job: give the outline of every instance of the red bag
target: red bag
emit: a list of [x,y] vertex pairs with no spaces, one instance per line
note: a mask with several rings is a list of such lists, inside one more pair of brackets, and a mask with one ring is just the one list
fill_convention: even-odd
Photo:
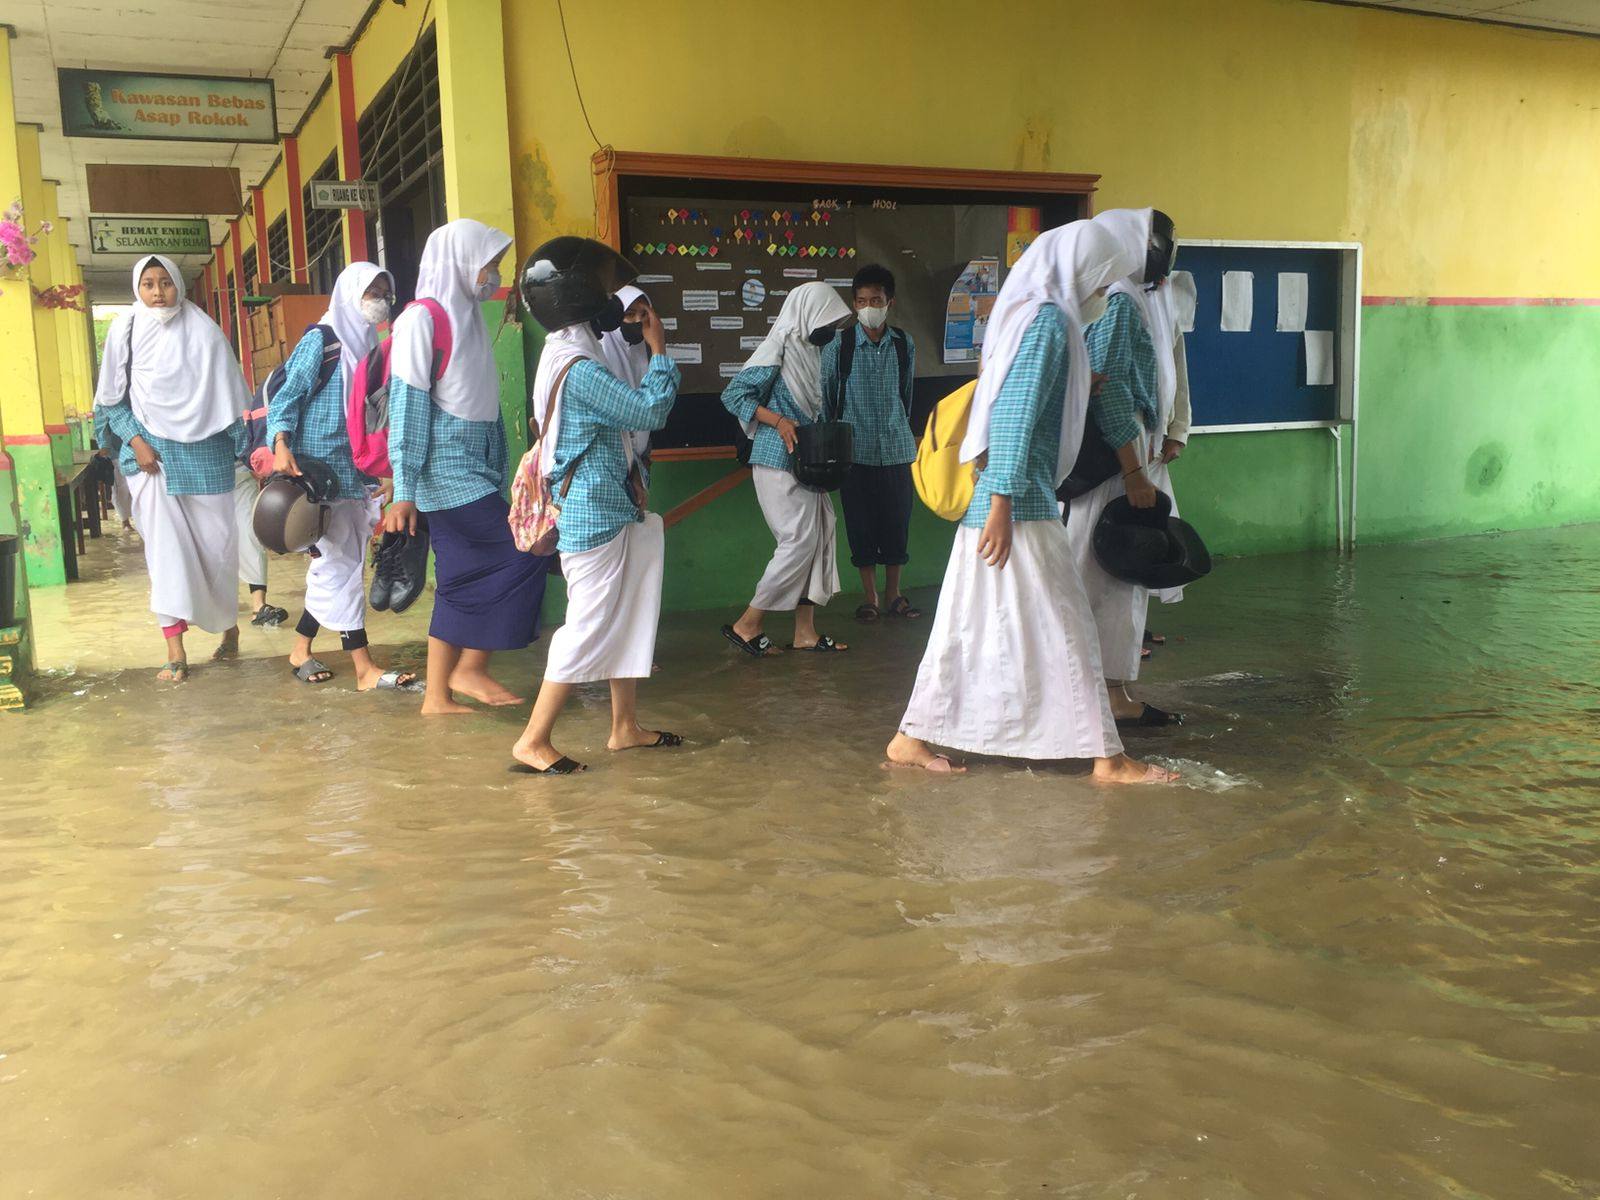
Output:
[[[350,380],[346,406],[346,425],[354,464],[359,471],[374,478],[390,477],[393,473],[388,454],[390,367],[393,336],[380,343],[359,362]],[[449,318],[442,306],[432,299],[420,299],[412,303],[429,311],[433,322],[434,367],[429,382],[436,383],[449,365],[453,342]]]

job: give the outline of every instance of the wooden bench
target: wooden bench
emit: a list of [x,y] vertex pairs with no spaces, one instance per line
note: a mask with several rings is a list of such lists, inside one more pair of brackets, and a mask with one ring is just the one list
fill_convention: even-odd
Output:
[[96,538],[101,536],[101,514],[98,491],[90,465],[90,455],[76,457],[71,467],[56,469],[56,486],[63,556],[67,581],[79,579],[78,559],[85,551],[85,533]]

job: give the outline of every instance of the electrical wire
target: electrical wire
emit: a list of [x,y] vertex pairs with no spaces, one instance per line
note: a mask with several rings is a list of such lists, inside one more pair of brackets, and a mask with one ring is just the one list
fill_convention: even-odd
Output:
[[562,0],[556,0],[565,47],[575,91],[585,123],[597,147],[604,148],[603,144],[596,133],[588,115],[576,72],[570,41],[568,36]]

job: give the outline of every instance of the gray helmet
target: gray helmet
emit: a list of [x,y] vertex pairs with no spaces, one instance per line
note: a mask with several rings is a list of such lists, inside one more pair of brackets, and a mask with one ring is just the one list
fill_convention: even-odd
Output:
[[550,332],[584,322],[606,319],[607,328],[615,328],[621,317],[620,307],[612,314],[613,294],[635,278],[638,270],[627,260],[602,242],[575,236],[561,236],[544,243],[528,257],[518,277],[518,291],[525,306],[537,322]]
[[321,538],[327,519],[327,506],[338,494],[338,481],[329,465],[317,459],[299,457],[298,462],[302,475],[296,476],[274,472],[259,492],[252,511],[252,527],[258,541],[267,549],[279,554],[304,552]]

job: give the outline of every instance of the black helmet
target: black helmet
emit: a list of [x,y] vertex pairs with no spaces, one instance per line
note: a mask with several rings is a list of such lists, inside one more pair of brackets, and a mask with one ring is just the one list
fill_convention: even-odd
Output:
[[[530,254],[518,277],[518,290],[525,307],[539,324],[552,331],[587,321],[601,320],[610,313],[615,292],[636,278],[637,268],[610,247],[592,239],[563,235],[547,242]],[[614,313],[620,323],[621,312]]]
[[278,554],[297,553],[308,549],[322,536],[327,514],[327,504],[337,497],[339,486],[337,477],[327,464],[317,459],[302,457],[297,460],[302,473],[298,476],[274,472],[263,486],[256,499],[252,513],[252,527],[258,541],[266,548]]
[[1152,210],[1151,232],[1147,248],[1147,258],[1138,281],[1148,286],[1152,286],[1162,281],[1173,269],[1177,251],[1177,242],[1174,221],[1161,210]]
[[1155,589],[1182,587],[1210,573],[1212,558],[1192,525],[1171,515],[1172,500],[1163,492],[1158,492],[1155,507],[1136,510],[1124,495],[1108,502],[1093,532],[1092,545],[1097,561],[1113,578]]

